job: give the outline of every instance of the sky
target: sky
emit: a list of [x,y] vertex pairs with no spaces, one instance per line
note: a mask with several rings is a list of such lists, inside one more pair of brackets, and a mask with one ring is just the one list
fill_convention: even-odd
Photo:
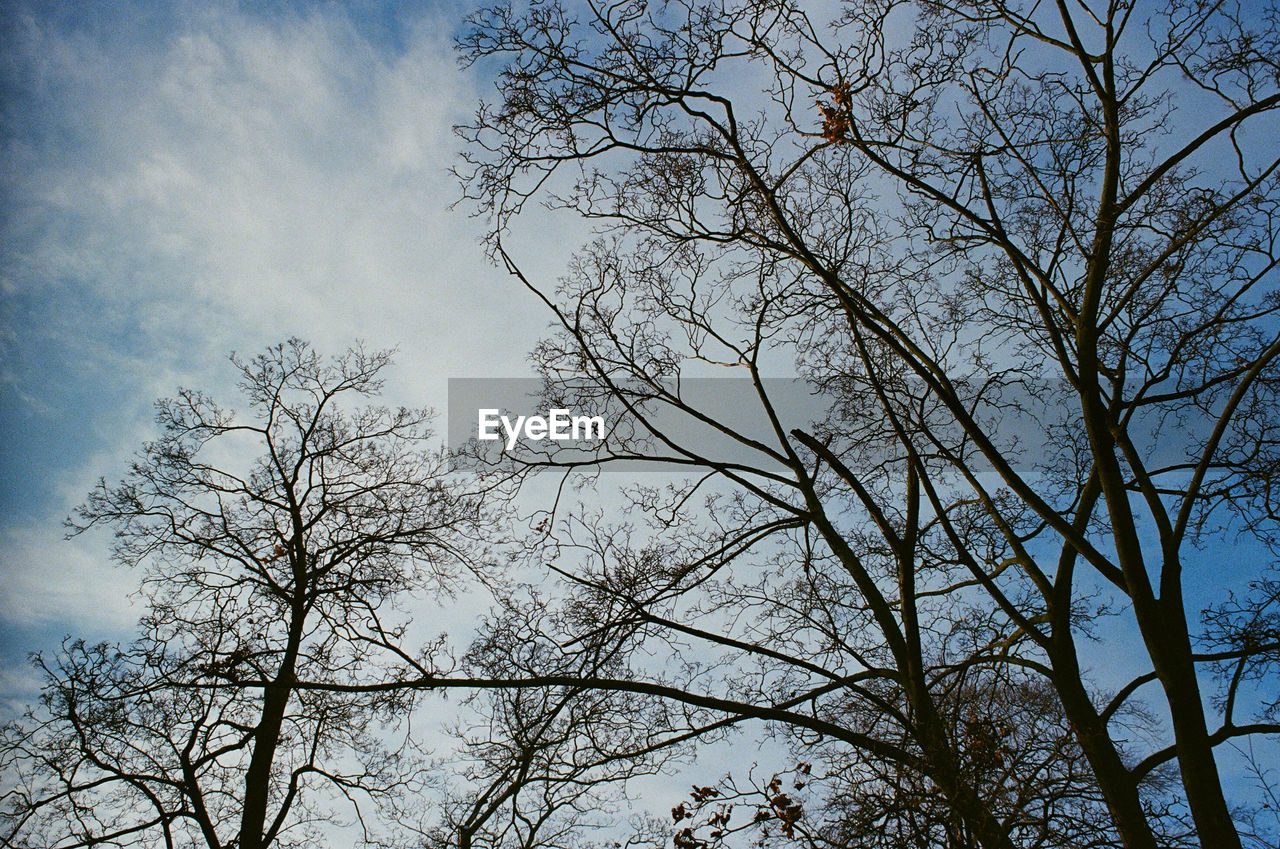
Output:
[[[532,376],[526,354],[549,324],[545,308],[483,255],[483,225],[470,216],[453,173],[462,144],[451,128],[468,120],[491,82],[459,67],[450,39],[465,18],[467,3],[364,0],[342,3],[112,0],[104,3],[0,1],[0,524],[0,720],[19,714],[41,686],[28,653],[55,651],[64,637],[129,641],[141,610],[130,600],[139,578],[110,563],[111,532],[99,529],[67,540],[64,522],[99,478],[118,482],[141,443],[155,435],[153,402],[183,386],[208,390],[227,407],[237,403],[229,352],[251,355],[292,335],[310,340],[321,353],[337,353],[357,341],[398,350],[383,402],[437,408],[442,435],[449,378]],[[566,245],[581,243],[582,225],[535,212],[522,232],[511,234],[526,273],[551,280],[565,269]],[[641,793],[681,797],[666,780],[639,781]],[[724,754],[709,749],[699,761],[713,775],[728,769]]]
[[[468,216],[453,168],[462,143],[451,128],[467,120],[491,83],[459,67],[450,42],[469,4],[388,0],[303,3],[164,0],[102,3],[0,0],[0,548],[0,695],[0,716],[15,710],[36,685],[26,653],[55,647],[64,634],[127,639],[137,615],[128,594],[137,581],[109,563],[110,534],[92,533],[66,540],[63,522],[99,478],[119,480],[136,448],[153,433],[152,402],[182,386],[200,387],[233,402],[231,350],[250,354],[293,335],[335,354],[358,340],[399,350],[386,397],[393,404],[445,406],[447,378],[531,375],[525,354],[548,323],[533,297],[485,259],[481,224]],[[534,275],[555,276],[567,258],[556,246],[577,243],[579,231],[543,216],[525,230],[522,257]]]
[[[399,350],[386,394],[389,403],[444,407],[447,377],[530,374],[524,355],[547,321],[528,296],[483,257],[480,226],[458,200],[456,124],[467,120],[487,84],[458,66],[450,41],[467,8],[450,3],[23,2],[0,1],[0,125],[3,136],[0,297],[0,692],[26,682],[26,652],[52,646],[67,632],[95,637],[128,633],[136,615],[126,593],[133,580],[108,563],[109,533],[92,533],[66,541],[63,521],[99,477],[117,481],[137,447],[152,434],[153,401],[183,385],[208,389],[225,402],[234,401],[228,352],[253,353],[293,335],[309,340],[322,352],[338,352],[356,341]],[[559,258],[547,255],[548,274]]]

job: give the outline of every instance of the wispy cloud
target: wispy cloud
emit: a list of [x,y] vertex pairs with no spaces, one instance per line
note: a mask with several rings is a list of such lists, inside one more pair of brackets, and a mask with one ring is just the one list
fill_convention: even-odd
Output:
[[472,222],[447,208],[458,192],[449,170],[457,149],[451,126],[466,117],[477,95],[451,54],[447,33],[456,22],[429,12],[401,22],[402,39],[383,40],[335,4],[305,13],[256,17],[231,4],[190,5],[126,25],[126,6],[76,25],[34,7],[11,14],[7,42],[3,250],[0,266],[3,418],[3,569],[9,597],[0,606],[0,619],[29,624],[69,616],[118,620],[118,606],[92,599],[120,596],[119,580],[94,565],[103,553],[56,543],[59,521],[98,475],[116,476],[149,428],[150,400],[183,384],[225,389],[227,350],[251,351],[292,334],[332,351],[358,340],[401,347],[398,402],[442,404],[446,376],[519,369],[525,346],[501,343],[542,324],[494,293],[499,275],[483,263]]

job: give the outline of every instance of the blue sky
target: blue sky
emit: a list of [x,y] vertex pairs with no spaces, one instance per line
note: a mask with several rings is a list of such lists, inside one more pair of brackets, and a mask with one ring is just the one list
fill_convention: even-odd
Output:
[[[546,323],[545,313],[482,256],[479,225],[450,204],[457,199],[455,124],[466,120],[487,83],[459,69],[449,43],[467,5],[363,0],[349,3],[201,2],[0,2],[0,127],[5,152],[0,165],[0,685],[12,709],[34,683],[23,657],[69,634],[128,636],[135,616],[126,594],[137,581],[108,564],[108,534],[63,539],[63,520],[100,476],[118,479],[135,448],[151,434],[151,401],[185,384],[233,401],[228,351],[252,352],[294,334],[334,352],[358,340],[401,349],[388,391],[391,402],[444,407],[446,378],[526,374],[525,353]],[[553,276],[565,257],[545,247],[575,243],[580,231],[548,232],[551,220],[525,228],[529,270]]]
[[68,633],[126,634],[134,616],[124,593],[134,581],[108,565],[106,533],[63,541],[62,521],[98,477],[119,478],[133,450],[151,433],[151,402],[181,385],[211,389],[231,401],[229,350],[254,351],[294,334],[325,351],[337,351],[357,340],[401,349],[388,391],[394,403],[443,405],[447,377],[525,373],[524,352],[545,321],[482,255],[477,224],[449,206],[457,197],[454,124],[467,119],[481,93],[481,81],[460,71],[449,44],[465,6],[371,1],[351,3],[4,3],[0,17],[3,237],[0,248],[0,647],[1,687],[26,674],[20,658]]

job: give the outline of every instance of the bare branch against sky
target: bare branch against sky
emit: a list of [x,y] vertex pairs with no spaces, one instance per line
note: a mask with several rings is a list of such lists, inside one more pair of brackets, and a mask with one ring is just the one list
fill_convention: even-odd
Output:
[[523,847],[1259,847],[1280,845],[1275,763],[1280,761],[1277,390],[1280,386],[1280,14],[1274,2],[1008,2],[716,0],[545,0],[509,4],[119,3],[4,2],[0,38],[4,131],[0,537],[3,541],[2,845]]

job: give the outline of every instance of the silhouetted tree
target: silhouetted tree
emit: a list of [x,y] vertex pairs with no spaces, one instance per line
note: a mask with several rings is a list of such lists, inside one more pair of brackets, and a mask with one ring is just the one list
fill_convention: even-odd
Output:
[[[672,724],[663,702],[641,695],[568,686],[480,690],[468,697],[476,718],[473,724],[458,731],[464,745],[453,770],[461,780],[443,804],[444,817],[425,844],[442,849],[525,849],[614,845],[620,818],[625,816],[624,794],[628,780],[659,772],[672,752],[669,746],[649,747],[650,742]],[[538,614],[545,607],[534,599],[530,605],[507,603],[496,611],[463,665],[471,673],[516,680],[549,671],[564,655],[537,639],[527,640],[531,623],[517,624],[526,613]],[[605,674],[607,661],[597,658],[596,674]]]
[[478,503],[451,479],[441,455],[427,446],[429,411],[369,406],[390,356],[355,348],[328,362],[301,341],[291,340],[246,361],[234,357],[246,406],[241,419],[196,390],[157,403],[160,438],[146,444],[120,485],[99,484],[71,522],[74,534],[102,524],[115,529],[115,556],[124,566],[144,568],[141,635],[125,646],[69,641],[56,656],[35,659],[46,680],[41,706],[3,730],[3,845],[29,847],[202,845],[214,849],[320,845],[326,823],[357,822],[371,840],[366,809],[422,789],[414,746],[393,733],[410,704],[408,691],[367,694],[297,689],[299,679],[347,686],[393,677],[409,659],[398,646],[406,626],[394,603],[419,591],[440,592],[451,587],[483,522]]
[[[899,792],[936,792],[967,846],[1121,844],[1150,849],[1194,832],[1202,846],[1241,846],[1218,759],[1226,742],[1280,732],[1271,706],[1244,716],[1276,680],[1277,640],[1266,619],[1268,584],[1224,607],[1213,572],[1227,562],[1256,577],[1276,550],[1279,202],[1274,134],[1280,98],[1280,29],[1274,4],[992,3],[850,0],[821,15],[796,2],[621,2],[495,6],[476,13],[460,45],[470,63],[502,62],[497,96],[468,128],[467,190],[492,221],[492,252],[554,312],[561,329],[534,351],[552,395],[626,422],[588,465],[597,470],[657,456],[694,474],[686,485],[631,488],[632,519],[554,512],[547,527],[573,597],[551,627],[556,645],[612,644],[619,673],[560,683],[655,694],[721,716],[669,729],[673,737],[756,717],[786,728],[801,761],[843,746]],[[536,199],[600,227],[555,287],[523,273],[505,238]],[[1032,742],[997,730],[1008,720],[997,695],[1054,692],[1056,726],[1067,732],[1059,757],[1040,759]],[[704,409],[681,390],[681,378],[725,368],[755,388],[754,411]],[[834,401],[825,420],[794,424],[764,376],[790,366]],[[1080,798],[1071,820],[1093,831],[1043,829],[1046,801]],[[700,424],[736,446],[727,453],[670,426],[673,415]],[[557,467],[560,458],[525,456],[519,475]],[[1221,704],[1203,690],[1211,668],[1225,673]],[[1009,744],[1009,772],[993,782],[994,748]],[[740,425],[746,411],[764,423],[763,435]],[[1100,798],[1108,817],[1082,816]]]

